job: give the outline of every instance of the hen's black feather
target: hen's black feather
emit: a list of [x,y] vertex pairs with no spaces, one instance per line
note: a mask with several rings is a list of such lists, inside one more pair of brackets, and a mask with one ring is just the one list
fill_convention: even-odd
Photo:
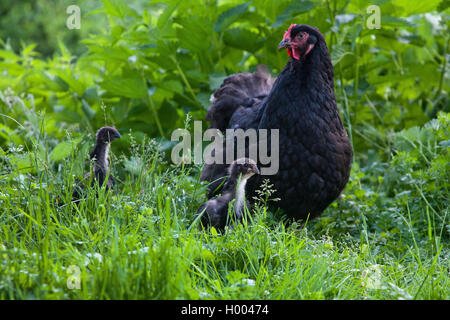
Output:
[[[317,39],[315,46],[310,52],[299,60],[291,58],[268,92],[270,80],[259,90],[253,87],[262,77],[267,79],[271,76],[262,76],[260,71],[250,74],[239,74],[228,77],[214,95],[215,99],[208,113],[207,119],[211,121],[211,127],[219,129],[223,132],[226,128],[259,129],[279,129],[279,172],[271,176],[256,176],[250,179],[247,185],[247,192],[253,194],[263,179],[269,178],[277,191],[277,195],[281,200],[277,203],[289,216],[299,219],[305,219],[310,213],[310,219],[318,216],[338,197],[348,181],[353,153],[346,131],[339,116],[334,93],[333,68],[324,38],[317,29],[307,26],[298,26],[297,29],[304,30]],[[210,196],[220,189],[220,182],[226,174],[227,165],[214,164],[205,166],[201,179],[210,182]],[[245,99],[254,99],[253,103],[245,106]],[[255,94],[256,92],[262,96],[267,95],[261,101]],[[225,89],[232,84],[233,90]]]
[[[263,109],[263,105],[262,101],[268,96],[275,80],[269,73],[266,66],[260,65],[254,73],[248,74],[244,73],[232,75],[226,78],[220,88],[215,91],[212,97],[212,104],[208,110],[206,119],[211,122],[210,128],[214,128],[218,129],[224,133],[227,128],[257,128]],[[202,172],[201,180],[210,182],[208,189],[209,193],[207,197],[211,198],[220,191],[223,184],[228,173],[229,164],[225,164],[225,152],[222,164],[206,164]],[[225,143],[222,148],[225,150]],[[213,150],[213,157],[215,153]]]
[[[230,76],[225,79],[220,88],[215,91],[212,97],[212,104],[207,113],[206,120],[211,122],[210,128],[216,128],[223,131],[228,128],[231,117],[236,113],[240,113],[253,112],[254,106],[259,104],[269,93],[274,81],[265,66],[260,65],[254,73],[250,74],[243,73]],[[248,120],[253,121],[253,117],[247,117]]]

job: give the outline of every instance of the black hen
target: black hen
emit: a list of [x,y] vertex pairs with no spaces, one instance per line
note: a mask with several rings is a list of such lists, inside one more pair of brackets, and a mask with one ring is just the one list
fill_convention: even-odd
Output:
[[106,187],[107,190],[111,189],[114,184],[114,180],[109,171],[109,154],[111,142],[118,138],[122,137],[116,128],[105,126],[98,130],[96,137],[96,142],[93,150],[90,154],[90,158],[94,161],[93,174],[90,172],[85,174],[84,181],[78,181],[73,193],[73,199],[79,199],[81,196],[82,190],[87,183],[85,182],[91,181],[91,185],[93,188],[96,182],[101,187],[107,178]]
[[244,200],[248,209],[250,209],[250,205],[245,194],[245,187],[248,179],[255,174],[260,174],[256,164],[252,159],[242,158],[234,161],[229,168],[229,175],[222,189],[222,196],[209,200],[200,207],[197,214],[202,214],[201,221],[203,226],[211,225],[212,226],[219,230],[223,230],[227,222],[228,212],[230,202],[235,198],[234,209],[234,220],[239,221],[242,217],[244,206]]
[[[252,195],[264,178],[269,178],[277,191],[277,196],[281,199],[277,204],[290,216],[297,219],[313,218],[321,214],[339,195],[348,181],[353,153],[349,139],[338,113],[334,92],[333,68],[324,38],[318,29],[305,25],[291,25],[279,45],[279,49],[286,48],[290,59],[273,84],[270,75],[260,68],[254,74],[237,74],[228,77],[212,97],[212,104],[208,111],[207,119],[211,121],[211,127],[223,130],[227,128],[236,129],[279,129],[279,170],[275,175],[254,177],[247,183],[247,191]],[[202,173],[202,180],[211,182],[209,189],[211,196],[220,189],[220,184],[226,174],[227,165],[221,164],[206,165]]]

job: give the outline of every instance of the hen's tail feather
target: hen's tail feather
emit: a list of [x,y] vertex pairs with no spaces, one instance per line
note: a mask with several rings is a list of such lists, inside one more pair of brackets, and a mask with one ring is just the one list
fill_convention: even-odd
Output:
[[230,75],[224,80],[222,84],[214,93],[211,98],[211,105],[207,113],[206,120],[211,122],[210,128],[217,128],[223,132],[227,129],[230,120],[234,112],[240,108],[250,107],[259,102],[269,94],[275,79],[269,74],[267,67],[263,65],[259,65],[254,73],[243,73]]
[[[207,113],[206,120],[211,122],[210,128],[216,128],[224,133],[226,129],[230,127],[230,120],[237,111],[252,107],[255,108],[257,104],[269,94],[275,80],[268,71],[267,67],[263,65],[259,65],[254,73],[243,73],[231,75],[225,79],[220,87],[216,89],[211,98],[212,103]],[[206,164],[202,172],[201,181],[207,181],[210,183],[208,187],[208,198],[212,197],[216,194],[221,191],[224,180],[228,174],[228,165],[223,162],[223,164]],[[223,154],[225,157],[225,144],[223,147]]]

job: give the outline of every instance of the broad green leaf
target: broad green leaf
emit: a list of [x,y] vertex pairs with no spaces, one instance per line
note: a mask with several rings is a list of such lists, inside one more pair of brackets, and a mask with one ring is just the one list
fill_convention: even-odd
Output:
[[135,53],[129,48],[124,46],[108,46],[90,45],[89,47],[90,51],[88,59],[101,61],[108,62],[119,62],[124,63],[128,62],[128,58]]
[[222,13],[215,24],[214,29],[217,32],[222,32],[229,26],[238,19],[245,14],[251,2],[248,2],[241,4],[234,7]]
[[80,81],[74,78],[74,76],[66,73],[67,71],[71,72],[68,70],[64,71],[60,70],[53,70],[54,75],[55,74],[67,84],[72,91],[77,93],[80,96],[84,95],[83,94],[85,89],[83,83]]
[[[176,19],[177,23],[181,24],[182,28],[176,28],[176,34],[180,42],[182,47],[191,51],[196,52],[200,52],[208,50],[210,48],[212,39],[211,35],[208,32],[208,21],[202,18],[193,16],[188,19]],[[170,48],[170,47],[166,45],[171,45],[169,44],[165,45]],[[172,51],[170,54],[174,53]]]
[[120,96],[131,98],[142,98],[146,96],[147,92],[147,87],[142,78],[141,77],[127,78],[120,76],[116,76],[106,79],[100,83],[101,87],[107,90],[110,94]]
[[417,25],[403,18],[395,17],[388,15],[382,14],[381,17],[381,25],[384,26],[389,26],[387,25],[396,26],[415,27],[417,27]]
[[2,58],[6,60],[16,61],[20,59],[21,58],[12,51],[8,50],[0,50],[0,58]]
[[22,55],[25,56],[35,56],[37,54],[34,50],[34,48],[38,45],[36,44],[32,44],[27,46],[22,50]]
[[347,11],[349,12],[361,14],[367,13],[367,8],[371,5],[381,6],[383,4],[387,2],[391,2],[391,0],[373,0],[369,3],[365,0],[351,0],[348,5],[347,7]]
[[90,87],[86,89],[83,95],[83,98],[86,99],[98,99],[98,95],[97,88],[95,87]]
[[119,18],[124,18],[128,15],[129,16],[139,17],[138,16],[134,9],[127,5],[127,3],[121,0],[102,0],[104,7],[105,12],[110,15],[115,16]]
[[68,157],[81,141],[83,139],[81,138],[77,138],[70,141],[64,141],[60,143],[54,148],[50,154],[50,160],[55,161],[59,161],[64,159]]
[[297,23],[294,21],[290,21],[298,15],[309,11],[313,9],[315,5],[312,1],[303,1],[295,0],[288,5],[284,11],[276,20],[272,25],[271,28],[276,28],[280,26],[284,23],[288,21],[292,23]]
[[436,9],[441,2],[443,0],[433,0],[421,1],[401,0],[397,0],[393,2],[395,5],[400,7],[403,9],[402,16],[411,16],[409,15],[424,13],[432,11]]
[[1,140],[4,139],[8,144],[11,140],[12,141],[17,144],[19,144],[22,142],[22,138],[17,134],[10,128],[8,126],[1,123],[0,122],[0,142],[2,142]]
[[69,123],[79,123],[82,119],[80,114],[77,112],[70,110],[65,110],[61,108],[63,110],[54,110],[49,116],[50,119]]
[[111,30],[111,34],[114,38],[118,38],[122,35],[125,30],[125,28],[119,25],[114,26]]
[[159,85],[159,87],[168,91],[180,94],[183,92],[183,86],[180,81],[174,80],[169,80],[165,81],[162,81]]
[[214,90],[221,86],[221,83],[222,85],[224,79],[227,77],[224,73],[218,72],[216,73],[214,73],[210,74],[209,81],[211,91],[212,90]]
[[226,45],[239,49],[244,50],[251,52],[254,52],[260,48],[263,44],[263,39],[260,38],[260,35],[255,32],[246,29],[238,28],[234,28],[225,31],[224,36],[224,41]]
[[96,113],[87,102],[85,99],[83,99],[81,100],[82,104],[82,109],[83,113],[86,117],[87,119],[92,120],[94,117]]
[[337,65],[346,55],[353,55],[353,53],[349,51],[346,51],[344,48],[340,47],[334,47],[332,52],[331,54],[331,58],[333,66]]
[[210,93],[201,92],[196,95],[197,99],[204,109],[207,110],[209,107],[211,103],[210,102]]

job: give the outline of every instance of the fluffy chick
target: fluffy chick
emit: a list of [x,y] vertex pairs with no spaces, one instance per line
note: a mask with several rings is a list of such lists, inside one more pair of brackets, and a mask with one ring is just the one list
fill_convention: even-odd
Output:
[[[237,222],[242,218],[243,208],[244,208],[245,188],[248,179],[255,174],[260,174],[257,165],[253,160],[246,158],[240,158],[232,163],[229,168],[229,176],[224,184],[221,196],[207,201],[198,210],[197,215],[202,214],[201,221],[203,226],[209,225],[219,230],[223,230],[227,222],[229,204],[235,198],[234,207],[234,218]],[[248,208],[250,208],[250,204],[245,198],[245,203]]]
[[90,154],[90,158],[94,163],[93,172],[89,172],[85,174],[83,181],[78,181],[73,193],[73,199],[79,199],[87,182],[91,181],[91,186],[92,188],[97,182],[99,186],[102,186],[108,176],[106,184],[106,189],[108,190],[112,188],[114,184],[114,179],[109,171],[109,154],[111,142],[121,137],[120,133],[113,127],[106,126],[99,129],[96,134],[96,142],[94,148]]

